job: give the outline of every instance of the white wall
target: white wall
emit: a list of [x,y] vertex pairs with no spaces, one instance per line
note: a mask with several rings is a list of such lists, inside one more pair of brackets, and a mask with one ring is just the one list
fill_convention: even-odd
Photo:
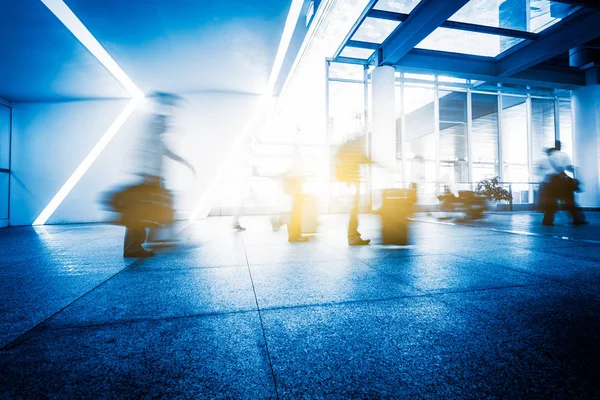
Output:
[[573,133],[573,154],[574,164],[579,168],[577,177],[583,184],[584,191],[577,196],[580,205],[586,207],[600,207],[600,92],[600,85],[591,85],[572,91]]
[[[125,106],[128,100],[105,100],[56,103],[13,103],[13,130],[11,208],[11,225],[26,225],[31,224],[83,159]],[[184,167],[171,163],[167,165],[168,186],[179,193],[177,204],[181,207],[183,216],[194,205],[214,175],[217,166],[252,113],[258,97],[251,95],[235,93],[211,92],[185,96],[186,100],[175,119],[175,132],[168,138],[174,150],[192,162],[198,172],[196,181]],[[105,191],[132,180],[132,174],[135,170],[135,146],[140,139],[147,122],[148,111],[143,106],[134,113],[76,186],[50,218],[47,223],[72,223],[106,221],[111,215],[101,210],[97,201],[100,195]]]

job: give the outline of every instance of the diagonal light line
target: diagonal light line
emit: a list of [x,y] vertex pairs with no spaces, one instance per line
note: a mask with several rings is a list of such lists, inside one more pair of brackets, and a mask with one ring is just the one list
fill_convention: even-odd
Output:
[[120,67],[72,11],[62,0],[41,0],[50,10],[65,26],[91,53],[128,91],[132,97],[143,96],[142,92]]
[[33,225],[44,225],[50,217],[83,176],[143,100],[144,96],[142,92],[120,67],[71,10],[62,0],[40,0],[65,26],[113,76],[117,80],[127,89],[131,96],[131,100],[92,149],[34,221]]
[[63,185],[33,223],[33,225],[43,225],[54,212],[70,192],[83,176],[112,139],[117,134],[119,130],[143,100],[143,97],[135,97],[129,103],[100,139],[89,153]]

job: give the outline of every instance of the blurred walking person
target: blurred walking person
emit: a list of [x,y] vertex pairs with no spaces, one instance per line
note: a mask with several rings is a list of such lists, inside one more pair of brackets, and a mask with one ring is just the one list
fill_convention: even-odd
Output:
[[575,179],[569,176],[566,171],[574,175],[575,169],[568,155],[561,150],[561,142],[557,140],[555,143],[555,147],[547,150],[547,156],[541,160],[537,168],[542,180],[540,188],[540,203],[544,216],[542,221],[542,225],[549,226],[554,226],[554,216],[561,204],[563,209],[569,212],[574,225],[579,225],[588,224],[583,213],[576,203],[574,193],[579,190],[579,182]]
[[145,131],[143,140],[139,145],[140,160],[137,169],[137,175],[141,178],[141,182],[127,187],[110,195],[107,202],[113,210],[121,214],[120,223],[126,227],[123,250],[124,257],[154,257],[154,252],[145,249],[143,245],[147,238],[147,229],[169,226],[174,221],[174,214],[172,194],[164,187],[164,158],[167,157],[188,167],[195,176],[194,167],[187,161],[169,149],[165,142],[165,134],[169,128],[169,117],[171,109],[175,104],[177,97],[166,93],[156,93],[150,96],[154,101],[156,110],[151,116],[149,126]]
[[348,186],[353,186],[355,191],[349,222],[348,231],[348,244],[352,246],[359,245],[369,245],[370,239],[363,239],[358,229],[359,224],[358,219],[360,200],[360,187],[361,175],[360,166],[374,163],[367,157],[363,148],[363,141],[360,139],[349,139],[339,149],[335,157],[336,165],[335,171],[337,180],[341,182],[345,182]]

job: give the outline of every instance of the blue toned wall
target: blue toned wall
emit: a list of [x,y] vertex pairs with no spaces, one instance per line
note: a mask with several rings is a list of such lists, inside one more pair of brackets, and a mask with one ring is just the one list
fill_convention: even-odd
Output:
[[577,177],[583,184],[584,191],[577,195],[579,204],[584,207],[600,207],[600,85],[594,84],[572,91],[573,133],[573,161],[578,168]]
[[[27,225],[31,224],[92,148],[125,106],[128,100],[102,100],[50,103],[13,103],[13,149],[11,211],[11,225]],[[186,215],[201,195],[214,175],[215,168],[225,155],[252,112],[259,96],[235,93],[209,92],[185,96],[187,100],[175,119],[177,135],[171,135],[168,140],[173,148],[191,161],[199,173],[196,181],[187,170],[173,163],[167,163],[167,178],[170,187],[178,193],[178,204],[182,216]],[[132,174],[135,170],[136,144],[140,139],[147,122],[147,111],[142,107],[134,113],[51,217],[47,223],[74,223],[107,221],[112,215],[101,210],[97,201],[104,191],[132,180]]]

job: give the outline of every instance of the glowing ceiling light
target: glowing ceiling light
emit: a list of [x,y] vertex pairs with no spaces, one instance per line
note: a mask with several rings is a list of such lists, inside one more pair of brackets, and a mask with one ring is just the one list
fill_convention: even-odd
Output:
[[282,65],[302,10],[304,0],[292,0],[292,4],[288,13],[282,35],[265,92],[267,94],[261,98],[257,106],[250,119],[236,137],[232,146],[219,166],[215,175],[202,195],[199,201],[189,217],[190,222],[201,216],[206,217],[210,211],[208,205],[214,191],[246,137],[255,129],[269,107],[273,106],[274,102],[270,102],[273,90],[280,74]]
[[142,92],[125,73],[65,3],[61,0],[41,0],[47,7],[112,75],[118,81],[126,88],[132,97],[132,99],[92,149],[43,210],[33,223],[33,225],[43,225],[54,212],[102,152],[142,101],[144,97]]

